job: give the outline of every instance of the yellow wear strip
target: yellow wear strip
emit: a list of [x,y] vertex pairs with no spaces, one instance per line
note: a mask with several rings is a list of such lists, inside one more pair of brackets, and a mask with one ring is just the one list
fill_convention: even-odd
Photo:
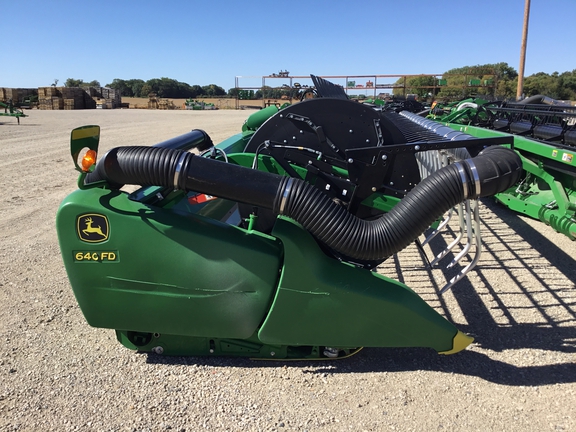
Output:
[[453,348],[448,351],[439,352],[439,354],[447,355],[457,353],[464,349],[473,342],[474,338],[471,337],[465,334],[460,331],[458,331],[453,340]]

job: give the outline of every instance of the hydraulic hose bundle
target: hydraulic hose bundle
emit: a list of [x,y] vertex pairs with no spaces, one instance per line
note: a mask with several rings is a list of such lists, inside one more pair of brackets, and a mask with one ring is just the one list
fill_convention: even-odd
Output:
[[388,213],[375,220],[365,220],[357,218],[318,189],[299,179],[291,178],[197,156],[180,150],[149,147],[119,147],[108,152],[98,163],[87,182],[92,182],[96,179],[104,179],[113,185],[134,184],[145,186],[161,186],[204,193],[269,209],[278,214],[293,218],[321,242],[337,252],[357,260],[382,260],[406,247],[446,211],[464,200],[488,196],[505,190],[518,181],[523,170],[519,156],[512,150],[498,146],[487,148],[476,157],[447,166],[427,177],[411,191]]

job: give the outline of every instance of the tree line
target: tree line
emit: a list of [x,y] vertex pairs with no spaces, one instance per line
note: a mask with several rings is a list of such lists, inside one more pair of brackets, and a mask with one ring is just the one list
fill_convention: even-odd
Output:
[[[473,96],[493,98],[501,100],[515,100],[518,82],[518,72],[506,63],[497,63],[473,66],[467,66],[446,71],[441,78],[426,76],[407,78],[405,83],[403,77],[395,83],[399,86],[392,91],[397,95],[404,93],[404,84],[408,94],[417,94],[420,98],[443,99],[459,99]],[[576,69],[562,73],[556,72],[550,74],[539,72],[524,78],[523,89],[524,98],[540,94],[559,100],[576,100]]]
[[[514,68],[503,62],[502,63],[468,66],[448,70],[441,77],[423,76],[400,78],[395,84],[393,95],[415,94],[424,99],[449,99],[454,100],[474,96],[505,100],[515,100],[518,80],[518,73]],[[135,79],[124,80],[116,78],[106,86],[120,91],[122,97],[148,97],[151,92],[162,98],[189,98],[226,96],[244,99],[261,99],[265,98],[276,99],[297,99],[307,90],[287,87],[274,88],[266,86],[256,92],[233,88],[226,90],[215,84],[202,86],[193,85],[164,77],[147,80]],[[576,69],[561,73],[555,72],[551,74],[540,72],[524,78],[524,96],[528,97],[540,94],[559,100],[576,100]],[[81,80],[70,78],[65,81],[65,87],[100,87],[100,83],[96,80],[88,82]]]
[[[226,96],[227,92],[221,87],[215,84],[205,85],[206,86],[192,85],[169,78],[156,78],[145,81],[140,79],[135,79],[125,80],[117,78],[104,86],[120,91],[121,96],[128,97],[147,97],[152,93],[162,98],[185,98],[208,97]],[[68,78],[65,83],[65,87],[100,87],[100,83],[96,80],[88,82],[78,79]]]
[[119,90],[122,96],[131,97],[148,97],[149,94],[154,93],[159,97],[164,98],[194,98],[202,96],[207,97],[225,96],[227,93],[223,88],[215,84],[211,84],[203,86],[197,85],[192,85],[169,78],[164,77],[162,78],[154,78],[147,81],[139,79],[124,80],[120,79],[115,79],[106,86]]

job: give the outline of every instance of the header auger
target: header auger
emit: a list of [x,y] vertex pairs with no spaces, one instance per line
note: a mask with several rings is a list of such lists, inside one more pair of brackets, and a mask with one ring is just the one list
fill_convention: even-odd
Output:
[[[438,131],[419,125],[409,116],[379,111],[346,99],[333,84],[315,77],[318,97],[279,110],[275,105],[249,116],[240,133],[214,146],[207,133],[197,130],[151,147],[118,147],[101,156],[95,166],[78,162],[82,147],[97,152],[100,129],[92,125],[72,131],[71,154],[80,173],[79,188],[65,199],[58,212],[57,229],[63,258],[76,298],[90,326],[115,329],[119,341],[128,348],[170,355],[224,355],[263,358],[337,358],[355,353],[361,347],[428,347],[444,354],[459,352],[472,341],[406,286],[374,271],[379,263],[414,241],[431,225],[437,226],[443,215],[455,207],[464,212],[469,234],[474,215],[472,200],[504,191],[516,183],[522,174],[520,158],[509,148],[511,137],[478,138],[446,128]],[[127,183],[141,188],[129,194],[120,188]]]

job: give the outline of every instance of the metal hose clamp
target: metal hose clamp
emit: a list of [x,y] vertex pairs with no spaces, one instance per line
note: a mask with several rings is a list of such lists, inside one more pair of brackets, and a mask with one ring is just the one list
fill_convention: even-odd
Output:
[[464,167],[460,162],[456,162],[454,165],[456,166],[460,175],[462,182],[464,199],[467,199],[469,195],[468,181],[468,177],[466,174]]
[[181,169],[187,154],[186,152],[182,152],[182,153],[178,160],[175,171],[174,176],[174,185],[175,189],[178,189],[178,183]]
[[468,159],[467,162],[472,173],[473,178],[475,186],[475,193],[476,197],[480,197],[481,188],[481,184],[476,166],[472,159]]
[[292,186],[294,180],[293,178],[289,178],[286,183],[286,185],[282,194],[281,200],[279,208],[279,214],[282,215],[285,207],[286,202]]

